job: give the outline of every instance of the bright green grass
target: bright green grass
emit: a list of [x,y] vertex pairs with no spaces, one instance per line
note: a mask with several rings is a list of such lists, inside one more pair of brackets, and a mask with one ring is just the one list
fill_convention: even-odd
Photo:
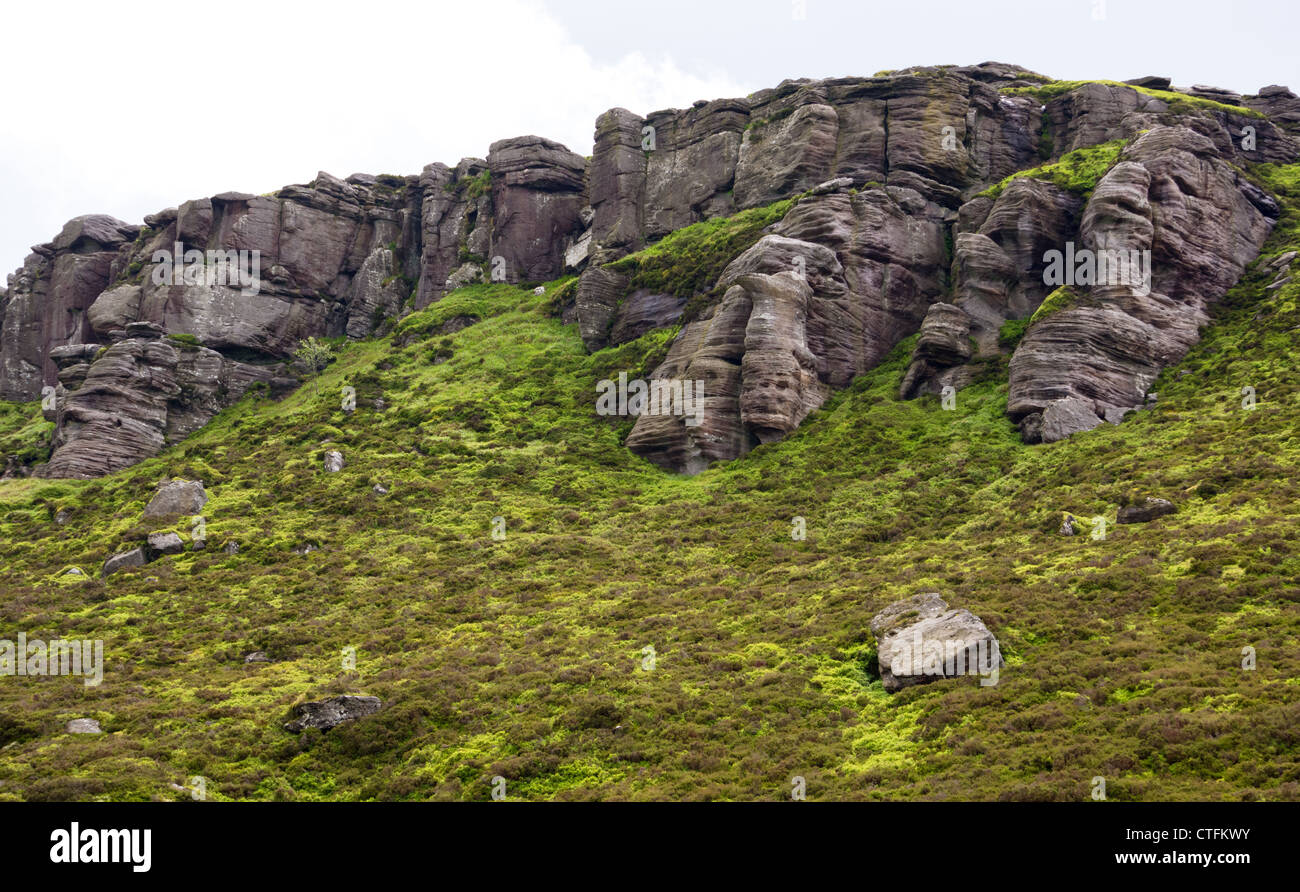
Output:
[[996,199],[1014,179],[1029,177],[1046,181],[1066,190],[1080,195],[1086,200],[1106,173],[1114,166],[1128,140],[1120,139],[1075,150],[1064,155],[1057,161],[1015,173],[982,191],[979,195]]
[[[103,686],[87,689],[76,679],[0,680],[0,799],[186,799],[168,786],[202,774],[215,799],[488,799],[493,775],[507,777],[509,798],[783,799],[798,773],[813,799],[1085,799],[1099,774],[1111,799],[1300,798],[1300,557],[1297,552],[1300,391],[1293,368],[1300,284],[1265,295],[1271,276],[1249,271],[1199,346],[1158,382],[1159,408],[1052,445],[1024,447],[1005,415],[1005,374],[961,390],[953,412],[933,398],[896,399],[912,340],[817,411],[790,438],[692,478],[665,474],[620,446],[629,427],[594,415],[595,383],[624,369],[637,376],[658,362],[671,331],[590,355],[552,312],[559,281],[543,296],[504,285],[468,288],[403,321],[393,338],[347,345],[317,382],[276,403],[249,397],[165,454],[98,481],[0,480],[0,630],[103,639],[109,664]],[[869,619],[891,600],[931,589],[982,616],[999,637],[1009,664],[995,688],[954,680],[885,696],[874,674]],[[207,550],[162,559],[142,569],[70,584],[57,572],[71,564],[95,573],[104,557],[150,531],[138,518],[159,479],[200,476],[208,485]],[[387,704],[380,714],[321,735],[280,730],[293,703],[344,692],[376,694]],[[1058,535],[1061,513],[1109,518],[1136,493],[1171,497],[1180,511],[1146,525],[1111,526],[1106,540]],[[1296,168],[1266,167],[1256,175],[1293,203]],[[1300,243],[1292,204],[1264,259]],[[95,737],[62,734],[64,722],[92,715],[109,733]],[[327,475],[321,457],[331,447],[345,453],[345,470]],[[456,314],[482,320],[450,336],[440,326]],[[357,388],[357,411],[340,411],[342,386]],[[1242,647],[1257,648],[1258,670],[1240,669]],[[807,540],[790,539],[792,517],[807,518]],[[244,665],[251,650],[267,650],[276,663]],[[1258,408],[1240,408],[1242,386],[1256,388]],[[505,541],[490,538],[493,517],[505,517]],[[356,670],[341,667],[343,648],[356,648]]]

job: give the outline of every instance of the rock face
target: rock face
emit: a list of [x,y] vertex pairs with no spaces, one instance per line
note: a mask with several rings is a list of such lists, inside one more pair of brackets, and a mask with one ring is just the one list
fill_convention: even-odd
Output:
[[1091,252],[1150,253],[1150,285],[1094,284],[1074,303],[1032,323],[1011,359],[1008,413],[1015,421],[1042,414],[1042,440],[1056,439],[1098,425],[1108,412],[1144,405],[1148,388],[1163,367],[1180,359],[1198,338],[1212,304],[1227,291],[1258,252],[1278,216],[1277,205],[1243,178],[1206,137],[1183,127],[1158,127],[1137,139],[1099,183],[1083,214],[1077,241]]
[[135,239],[140,228],[101,214],[72,219],[51,243],[35,246],[21,269],[9,277],[7,295],[0,306],[0,399],[18,401],[39,398],[43,386],[54,384],[57,368],[50,350],[69,344],[80,344],[93,339],[87,311],[108,284],[119,248]]
[[668,469],[696,474],[712,461],[737,458],[757,444],[778,440],[799,425],[831,392],[879,362],[895,344],[921,324],[933,295],[944,289],[947,261],[941,209],[912,190],[890,187],[859,192],[833,191],[803,199],[768,235],[729,264],[717,281],[726,290],[721,302],[684,327],[652,378],[705,380],[705,421],[691,429],[678,418],[640,417],[626,443],[629,449]]
[[[54,451],[44,476],[95,476],[125,467],[188,435],[256,385],[280,394],[296,383],[285,363],[302,339],[313,336],[369,337],[453,289],[484,280],[533,283],[580,271],[580,282],[563,309],[590,351],[627,342],[657,327],[686,322],[661,374],[714,364],[718,418],[693,433],[648,421],[630,442],[652,461],[682,471],[784,435],[833,389],[874,366],[903,338],[921,333],[900,391],[910,397],[968,383],[974,366],[1002,354],[1001,326],[1033,318],[1053,289],[1044,284],[1045,252],[1069,243],[1088,249],[1151,250],[1155,285],[1150,293],[1085,287],[1066,308],[1034,319],[1014,351],[1009,412],[1030,439],[1066,435],[1144,403],[1143,387],[1193,343],[1207,310],[1250,262],[1278,212],[1237,170],[1255,162],[1291,161],[1300,154],[1300,98],[1274,85],[1250,97],[1200,85],[1178,93],[1165,78],[1146,77],[1124,85],[1089,83],[1041,100],[1033,92],[1048,79],[1013,65],[909,68],[872,77],[790,80],[750,95],[639,115],[616,108],[597,118],[591,161],[536,135],[493,142],[485,158],[429,165],[417,176],[328,175],[263,196],[232,192],[185,202],[130,225],[101,215],[75,218],[52,242],[38,246],[0,292],[0,399],[32,400],[53,387]],[[797,197],[793,207],[726,270],[691,296],[638,288],[609,264],[690,224]],[[1090,196],[1030,177],[1015,178],[995,196],[984,189],[1072,150],[1119,138],[1132,142]],[[731,297],[743,277],[800,275],[808,292],[796,301],[752,280]],[[769,312],[791,329],[760,334]]]
[[773,442],[792,430],[828,397],[829,388],[820,380],[807,341],[808,305],[813,294],[807,283],[791,271],[770,275],[750,272],[740,277],[709,316],[687,326],[652,379],[690,382],[697,399],[702,388],[702,408],[698,416],[684,414],[641,414],[628,438],[627,447],[668,469],[698,472],[714,460],[734,458],[760,442]]
[[926,593],[891,604],[872,619],[870,629],[877,640],[879,670],[885,692],[894,693],[906,687],[964,675],[980,675],[982,684],[996,684],[1000,668],[1005,665],[997,640],[980,619],[966,609],[952,609],[937,593]]
[[300,704],[293,709],[293,719],[284,724],[284,728],[292,733],[298,733],[307,728],[315,728],[326,731],[344,722],[352,721],[379,711],[382,705],[378,697],[343,695],[324,700]]

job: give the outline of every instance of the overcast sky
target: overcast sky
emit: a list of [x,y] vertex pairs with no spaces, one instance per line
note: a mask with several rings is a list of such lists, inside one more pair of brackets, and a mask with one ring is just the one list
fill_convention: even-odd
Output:
[[493,140],[535,132],[589,155],[595,117],[612,106],[640,113],[751,92],[791,77],[859,76],[912,65],[1008,61],[1063,79],[1168,75],[1179,85],[1211,84],[1249,93],[1274,82],[1300,88],[1297,0],[1180,0],[966,0],[962,2],[814,0],[641,0],[463,0],[456,2],[279,3],[268,0],[196,5],[188,16],[176,4],[145,1],[119,6],[107,2],[5,3],[0,18],[6,44],[0,55],[0,279],[20,265],[31,245],[51,239],[69,217],[104,212],[130,222],[187,199],[233,190],[262,193],[327,172],[416,173],[427,163],[484,155]]

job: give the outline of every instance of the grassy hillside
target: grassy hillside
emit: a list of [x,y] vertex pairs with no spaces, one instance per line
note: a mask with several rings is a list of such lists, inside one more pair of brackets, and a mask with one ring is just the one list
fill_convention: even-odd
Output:
[[[97,481],[0,480],[0,636],[103,638],[109,667],[98,689],[69,678],[0,679],[0,799],[187,799],[171,786],[203,775],[212,799],[488,799],[493,775],[507,777],[510,798],[783,799],[801,774],[811,799],[1087,799],[1094,776],[1105,776],[1109,799],[1300,799],[1300,559],[1297,548],[1300,388],[1294,375],[1300,282],[1266,293],[1262,262],[1300,243],[1298,168],[1264,167],[1257,174],[1290,202],[1286,219],[1197,348],[1158,382],[1158,408],[1052,445],[1024,447],[1005,416],[1006,367],[995,364],[945,412],[934,397],[904,403],[896,395],[912,341],[828,403],[787,440],[691,478],[665,474],[620,446],[630,427],[594,415],[595,381],[654,367],[672,331],[587,356],[575,330],[553,317],[559,281],[543,296],[507,286],[472,286],[405,320],[390,339],[341,345],[337,363],[282,403],[251,396],[164,455]],[[885,695],[876,674],[869,618],[890,601],[926,590],[979,614],[1000,639],[1009,665],[993,688],[963,678]],[[208,547],[100,579],[101,560],[151,531],[139,517],[157,482],[174,475],[205,481]],[[327,733],[281,730],[293,704],[347,691],[382,697],[382,712]],[[1179,512],[1144,525],[1111,526],[1122,503],[1148,494],[1172,499]],[[62,724],[80,715],[99,719],[105,735],[65,735]],[[321,457],[335,447],[347,458],[341,473],[324,473]],[[1058,533],[1063,511],[1085,520],[1083,536]],[[482,320],[451,335],[441,326],[461,314]],[[1094,515],[1109,519],[1104,541],[1086,535]],[[357,411],[341,411],[342,386],[357,388]],[[32,406],[4,429],[25,430],[37,413]],[[807,518],[807,540],[791,539],[793,517]],[[1244,646],[1258,651],[1258,669],[1241,669]],[[1240,407],[1245,385],[1256,390],[1257,409]],[[505,518],[505,540],[490,536],[495,516]],[[356,648],[355,670],[343,669],[343,649]],[[243,663],[257,649],[275,662]]]

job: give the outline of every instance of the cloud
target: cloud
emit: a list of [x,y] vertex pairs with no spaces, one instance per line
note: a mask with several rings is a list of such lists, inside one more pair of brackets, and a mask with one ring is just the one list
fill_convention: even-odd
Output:
[[740,83],[720,71],[686,71],[667,56],[631,52],[600,64],[540,4],[518,0],[428,4],[375,0],[359,6],[327,2],[296,5],[238,0],[186,14],[165,3],[148,0],[124,10],[100,3],[32,4],[6,11],[11,39],[0,59],[0,208],[0,277],[20,265],[30,245],[51,239],[67,219],[85,213],[108,213],[130,222],[184,200],[228,190],[263,192],[310,179],[322,169],[343,177],[354,172],[416,174],[426,163],[484,155],[493,140],[529,133],[556,139],[582,154],[590,154],[594,121],[605,109],[619,105],[641,113],[705,99],[746,94],[761,85]]

